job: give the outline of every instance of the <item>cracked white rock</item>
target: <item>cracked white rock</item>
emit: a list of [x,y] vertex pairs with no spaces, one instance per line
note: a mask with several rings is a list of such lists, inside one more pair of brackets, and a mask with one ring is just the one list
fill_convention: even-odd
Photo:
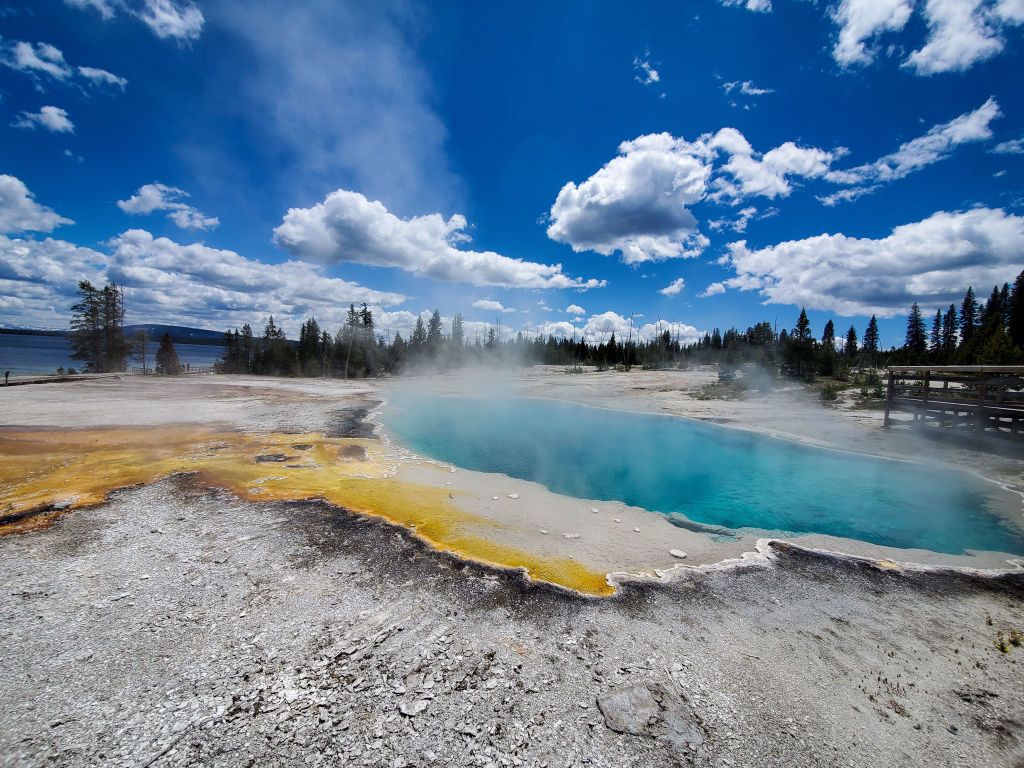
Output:
[[411,702],[401,702],[399,708],[402,714],[411,717],[415,716],[423,712],[427,708],[428,702],[425,700],[418,700]]

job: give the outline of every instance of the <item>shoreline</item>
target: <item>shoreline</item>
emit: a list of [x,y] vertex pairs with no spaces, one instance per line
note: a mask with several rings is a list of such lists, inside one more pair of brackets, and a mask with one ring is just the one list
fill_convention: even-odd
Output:
[[[498,474],[470,471],[409,451],[388,429],[382,418],[392,386],[364,381],[357,391],[363,413],[362,419],[381,448],[381,471],[399,482],[448,492],[453,504],[469,516],[460,525],[466,535],[481,536],[512,553],[520,550],[524,556],[502,555],[503,562],[451,546],[451,540],[426,538],[426,545],[500,569],[522,567],[513,561],[568,559],[587,569],[602,572],[609,587],[617,591],[624,580],[664,580],[674,573],[688,573],[712,566],[723,566],[758,554],[761,540],[778,541],[826,556],[844,556],[907,569],[922,568],[1000,575],[1021,570],[1021,556],[1010,553],[972,552],[956,555],[890,547],[811,533],[788,536],[758,529],[731,529],[732,540],[714,540],[699,523],[681,528],[662,514],[616,502],[563,496],[535,483]],[[210,377],[186,388],[197,391],[204,402],[230,405],[239,392],[277,410],[298,402],[350,395],[321,393],[321,380],[263,380],[251,377],[225,382]],[[521,396],[579,404],[595,408],[680,418],[677,413],[628,408],[636,403],[620,396],[620,407],[579,398],[544,397],[514,393]],[[218,408],[211,413],[222,419],[199,422],[206,427],[222,422],[232,430],[261,432],[260,426],[243,424]],[[750,424],[745,431],[807,446],[807,441],[771,433],[763,425]],[[146,387],[147,382],[128,382],[139,395],[175,388],[173,382],[155,382],[157,387]],[[881,460],[908,461],[883,454],[818,445],[813,446]],[[1020,498],[1022,492],[997,478],[971,472]],[[382,514],[392,524],[409,527],[401,518]],[[686,552],[685,563],[670,554],[670,549]],[[153,418],[129,419],[134,429]],[[326,501],[345,508],[344,497]],[[706,421],[695,415],[682,416],[693,422]],[[357,424],[350,423],[347,428],[365,434]],[[35,420],[56,421],[38,413]],[[380,511],[368,508],[362,514],[376,514]],[[351,383],[340,388],[351,393]],[[826,411],[821,418],[836,417]],[[712,423],[710,427],[735,425]],[[1020,519],[1008,521],[1020,527]]]

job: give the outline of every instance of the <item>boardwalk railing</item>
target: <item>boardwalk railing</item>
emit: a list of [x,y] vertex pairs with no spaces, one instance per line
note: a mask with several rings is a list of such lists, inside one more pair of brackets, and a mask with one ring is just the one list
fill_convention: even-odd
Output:
[[[888,377],[884,426],[908,425],[960,432],[1017,437],[1024,435],[1024,366],[897,366],[888,368]],[[911,413],[912,420],[893,418],[896,412]]]
[[[212,374],[217,372],[215,366],[197,366],[193,365],[188,368],[182,367],[180,373],[181,375],[202,374]],[[156,370],[152,367],[131,367],[131,373],[138,375],[153,375]]]

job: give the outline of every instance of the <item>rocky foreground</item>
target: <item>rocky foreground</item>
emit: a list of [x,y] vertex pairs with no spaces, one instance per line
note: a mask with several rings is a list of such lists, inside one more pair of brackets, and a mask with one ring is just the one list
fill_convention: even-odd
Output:
[[1018,578],[984,582],[963,577],[907,575],[779,550],[772,565],[697,575],[669,586],[632,586],[612,600],[586,600],[465,565],[428,551],[395,529],[316,504],[248,504],[180,477],[118,493],[110,503],[66,515],[50,530],[0,539],[0,764],[12,766],[328,765],[613,766],[1024,766],[1024,650],[1008,641],[1024,624],[1024,586]]

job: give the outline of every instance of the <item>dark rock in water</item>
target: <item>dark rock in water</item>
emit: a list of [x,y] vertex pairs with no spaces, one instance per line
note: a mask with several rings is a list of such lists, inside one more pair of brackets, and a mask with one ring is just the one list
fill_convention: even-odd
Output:
[[330,414],[330,421],[325,433],[326,437],[337,438],[374,438],[374,425],[365,419],[371,410],[379,405],[379,401],[369,400],[355,407],[335,411]]
[[342,458],[348,459],[365,460],[367,456],[365,447],[360,445],[346,445],[341,448],[338,455]]
[[648,737],[665,742],[677,755],[698,749],[704,742],[703,730],[699,720],[682,699],[659,682],[643,684],[613,688],[597,700],[598,706],[604,716],[606,726],[615,732]]
[[728,541],[733,540],[738,540],[740,537],[730,530],[723,527],[698,523],[690,520],[678,514],[666,514],[665,517],[669,523],[676,527],[683,529],[706,534],[719,541],[724,540]]
[[269,454],[258,455],[254,458],[257,463],[283,463],[283,462],[295,460],[297,457],[279,453]]

